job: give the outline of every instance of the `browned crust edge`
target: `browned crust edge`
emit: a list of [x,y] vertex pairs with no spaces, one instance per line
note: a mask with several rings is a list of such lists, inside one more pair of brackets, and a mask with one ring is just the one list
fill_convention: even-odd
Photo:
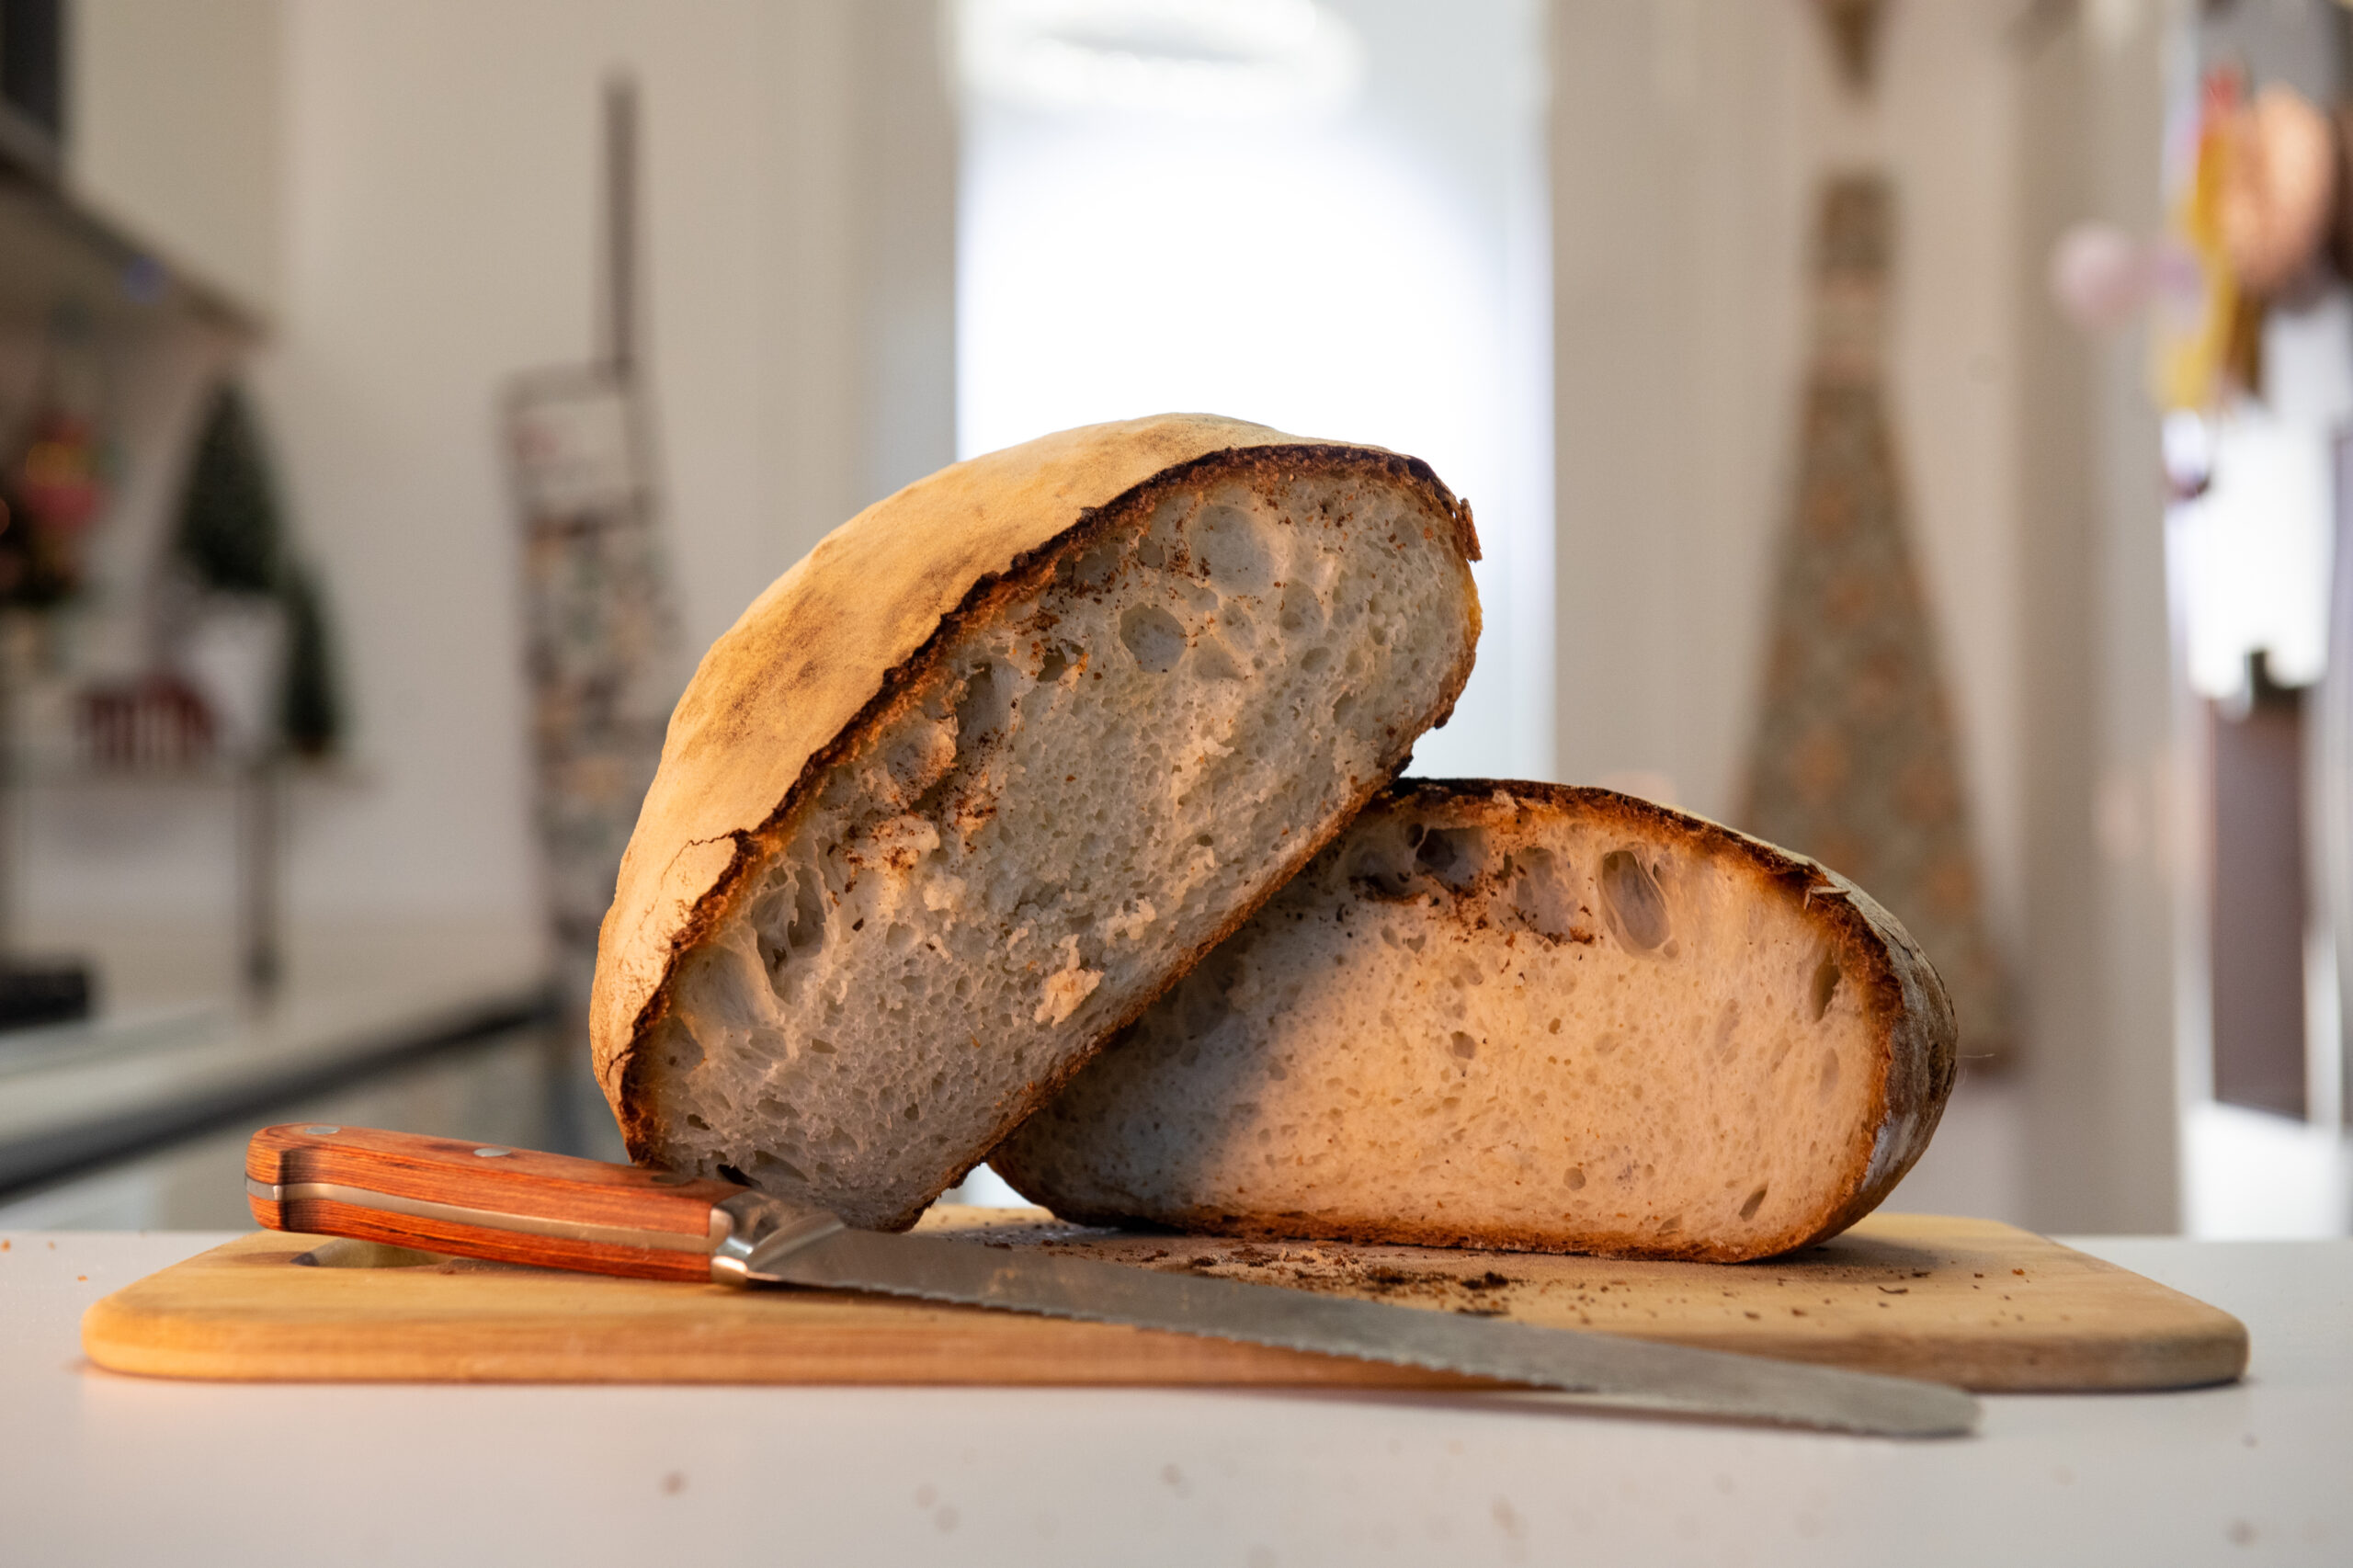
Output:
[[[1824,1216],[1742,1246],[1691,1242],[1677,1245],[1597,1234],[1566,1244],[1559,1233],[1509,1226],[1434,1225],[1404,1221],[1347,1221],[1304,1215],[1239,1214],[1208,1208],[1161,1209],[1148,1215],[1058,1201],[1039,1174],[1024,1168],[1015,1146],[993,1151],[992,1165],[1017,1189],[1072,1222],[1108,1225],[1143,1223],[1209,1234],[1552,1252],[1684,1261],[1742,1262],[1783,1254],[1835,1236],[1874,1209],[1912,1167],[1929,1142],[1957,1075],[1957,1032],[1949,998],[1930,962],[1899,922],[1864,891],[1818,862],[1701,817],[1604,789],[1520,780],[1416,778],[1393,781],[1375,809],[1405,812],[1435,808],[1514,825],[1521,807],[1533,806],[1621,822],[1631,831],[1673,839],[1699,853],[1737,858],[1827,926],[1864,996],[1879,1046],[1872,1094],[1879,1108],[1874,1139],[1848,1152]],[[1905,1133],[1875,1178],[1870,1171],[1881,1139]],[[1509,810],[1495,798],[1499,791],[1513,798]]]
[[[666,942],[660,982],[632,1021],[628,1040],[610,1071],[608,1096],[631,1160],[653,1165],[655,1131],[640,1049],[670,1009],[678,960],[731,915],[750,873],[783,846],[832,769],[853,757],[940,666],[948,648],[967,628],[996,609],[1048,585],[1060,562],[1088,548],[1143,515],[1167,491],[1228,477],[1290,477],[1309,470],[1351,469],[1415,489],[1449,524],[1470,619],[1461,659],[1445,680],[1440,699],[1420,722],[1406,725],[1358,793],[1284,861],[1260,892],[1201,944],[1177,957],[1160,983],[1051,1076],[1028,1085],[961,1167],[968,1171],[1204,955],[1237,929],[1341,830],[1409,759],[1415,739],[1449,720],[1474,663],[1481,615],[1468,564],[1482,558],[1471,508],[1422,460],[1375,449],[1329,443],[1224,448],[1165,468],[1100,506],[1082,510],[1070,527],[1014,559],[1003,572],[981,575],[916,651],[882,675],[875,694],[831,741],[813,754],[775,809],[756,827],[733,830],[732,860]],[[904,1231],[961,1172],[942,1178],[916,1205],[880,1227]]]

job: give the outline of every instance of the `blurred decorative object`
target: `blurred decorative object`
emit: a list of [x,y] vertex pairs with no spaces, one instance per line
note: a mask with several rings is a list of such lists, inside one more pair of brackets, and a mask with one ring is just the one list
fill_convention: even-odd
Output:
[[1878,41],[1885,14],[1885,0],[1813,0],[1828,29],[1842,77],[1849,88],[1859,94],[1869,94],[1874,84]]
[[187,685],[199,693],[213,716],[212,735],[224,756],[240,759],[260,756],[275,749],[279,737],[280,698],[285,683],[287,621],[282,605],[274,598],[247,594],[213,596],[196,611],[192,622],[181,632],[176,662]]
[[282,971],[279,869],[287,755],[317,759],[335,752],[341,741],[341,704],[336,694],[333,643],[317,583],[294,551],[257,420],[233,381],[214,391],[182,491],[163,597],[165,642],[178,673],[210,710],[214,750],[235,769],[242,966],[250,994],[273,993]]
[[315,761],[340,749],[345,727],[340,676],[329,616],[320,582],[310,569],[298,562],[290,567],[279,596],[287,620],[278,724],[283,740],[298,756]]
[[284,555],[283,523],[259,433],[242,392],[233,383],[223,383],[214,394],[192,458],[180,505],[173,550],[203,589],[221,594],[268,595],[277,591]]
[[239,387],[225,381],[213,395],[188,473],[171,548],[192,592],[173,611],[176,665],[207,698],[219,722],[216,739],[232,756],[255,756],[286,746],[309,758],[335,752],[342,739],[342,714],[331,632],[317,580],[293,551],[257,422]]
[[2220,143],[2222,153],[2216,213],[2223,252],[2242,291],[2268,301],[2292,292],[2313,278],[2336,214],[2338,169],[2337,142],[2330,119],[2290,85],[2275,82],[2260,89],[2251,103],[2238,101],[2224,115]]
[[2053,302],[2072,325],[2090,333],[2109,333],[2126,327],[2155,301],[2193,306],[2203,298],[2204,282],[2197,257],[2171,240],[2143,244],[2115,225],[2084,222],[2066,230],[2053,245],[2046,280]]
[[72,598],[81,586],[83,549],[86,533],[103,513],[106,495],[93,389],[79,350],[79,332],[69,325],[61,328],[53,347],[47,388],[26,430],[17,456],[0,475],[0,604],[46,609]]
[[2012,1046],[2011,1006],[2005,978],[1987,933],[1954,723],[1911,545],[1882,381],[1886,304],[1894,236],[1893,194],[1883,176],[1864,172],[1831,177],[1823,190],[1815,280],[1814,342],[1801,433],[1796,504],[1782,546],[1770,617],[1769,661],[1742,820],[1749,831],[1812,856],[1860,884],[1901,918],[1945,981],[1956,1007],[1965,1057],[2003,1056]]
[[2202,287],[2177,301],[2161,301],[2152,323],[2151,355],[2157,403],[2162,409],[2202,412],[2216,406],[2234,390],[2252,390],[2259,376],[2262,301],[2241,288],[2225,240],[2224,194],[2242,123],[2243,77],[2234,70],[2210,71],[2201,82],[2194,153],[2186,171],[2184,187],[2173,199],[2170,222],[2178,242],[2196,265]]
[[2109,331],[2125,324],[2144,305],[2151,288],[2151,266],[2143,247],[2122,230],[2101,223],[2080,223],[2063,233],[2051,256],[2048,282],[2054,301],[2073,324],[2088,331]]
[[[0,1028],[63,1021],[87,1016],[97,989],[88,965],[74,960],[33,960],[16,955],[14,794],[25,759],[20,729],[28,695],[38,697],[37,686],[55,690],[60,612],[84,587],[84,552],[88,533],[103,517],[108,499],[99,416],[101,391],[87,315],[68,302],[52,306],[41,347],[43,361],[28,418],[21,408],[7,412],[26,421],[16,435],[16,456],[0,470]],[[55,8],[26,7],[37,26],[46,20],[51,64],[54,66]],[[20,128],[14,102],[0,106],[0,132],[11,136]]]
[[680,642],[670,597],[665,550],[641,449],[641,415],[629,380],[610,369],[585,369],[529,376],[518,383],[507,408],[510,459],[524,514],[527,667],[531,680],[539,814],[556,934],[566,954],[592,975],[597,929],[612,897],[620,861],[659,759],[662,739],[678,687]]
[[588,1069],[586,1017],[600,926],[613,897],[620,863],[656,768],[670,712],[684,681],[682,649],[653,474],[650,408],[636,354],[636,96],[628,81],[609,84],[605,105],[606,222],[603,362],[525,374],[507,395],[504,437],[522,524],[527,673],[530,678],[537,817],[557,971],[556,1095],[561,1141],[574,1150],[618,1150],[618,1140]]
[[2327,663],[2336,435],[2353,422],[2353,298],[2337,286],[2302,310],[2268,312],[2261,357],[2266,370],[2263,396],[2233,396],[2218,410],[2169,421],[2168,448],[2188,447],[2192,420],[2202,436],[2203,486],[2172,513],[2173,576],[2192,689],[2240,711],[2250,699],[2249,669],[2259,653],[2269,680],[2283,687],[2303,687],[2319,679]]
[[1356,97],[1366,70],[1364,43],[1345,21],[1315,0],[961,0],[955,10],[961,72],[983,94],[1019,108],[1043,112],[1128,111],[1206,119],[1261,119],[1277,116],[1336,112]]
[[161,672],[136,681],[95,686],[81,694],[78,720],[82,753],[91,767],[109,770],[166,770],[193,767],[210,759],[214,738],[213,714],[199,691],[176,676]]
[[2201,495],[2179,508],[2176,550],[2190,686],[2201,695],[2231,703],[2245,700],[2250,655],[2265,652],[2270,675],[2280,686],[2302,687],[2318,678],[2325,662],[2332,491],[2330,429],[2282,419],[2269,406],[2241,398],[2211,423],[2212,474]]

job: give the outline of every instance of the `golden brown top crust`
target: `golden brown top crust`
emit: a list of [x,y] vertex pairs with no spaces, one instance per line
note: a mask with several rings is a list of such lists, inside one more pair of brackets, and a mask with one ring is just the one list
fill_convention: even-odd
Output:
[[1377,465],[1424,489],[1456,523],[1462,555],[1479,558],[1468,511],[1423,463],[1373,449],[1318,443],[1245,422],[1201,415],[1171,415],[1074,429],[950,466],[881,500],[842,525],[767,589],[707,653],[671,718],[659,772],[642,806],[602,930],[590,1019],[595,1064],[609,1097],[618,1094],[628,1054],[660,1006],[674,960],[721,917],[728,892],[822,773],[824,756],[916,673],[961,616],[1007,579],[1049,563],[1053,548],[1148,488],[1182,483],[1223,461],[1254,466],[1273,459]]

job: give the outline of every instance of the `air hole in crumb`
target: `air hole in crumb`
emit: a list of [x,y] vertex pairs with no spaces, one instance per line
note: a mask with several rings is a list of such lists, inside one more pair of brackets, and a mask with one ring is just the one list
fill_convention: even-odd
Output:
[[1739,1005],[1737,999],[1728,999],[1720,1012],[1714,1032],[1712,1053],[1719,1061],[1727,1059],[1734,1053],[1737,1048],[1735,1034],[1739,1017]]
[[808,1043],[808,1049],[814,1053],[830,1055],[835,1053],[836,1048],[830,1042],[822,1039],[812,1037]]
[[1465,1060],[1474,1059],[1477,1053],[1477,1042],[1473,1037],[1462,1031],[1454,1031],[1450,1038],[1450,1051],[1453,1056]]
[[1414,863],[1395,842],[1385,835],[1371,835],[1353,848],[1347,874],[1380,897],[1397,898],[1405,895],[1411,885]]
[[825,895],[821,881],[813,869],[796,872],[792,915],[784,931],[784,947],[787,954],[797,954],[821,946],[828,915]]
[[1273,556],[1250,514],[1240,508],[1222,502],[1204,506],[1193,522],[1191,541],[1193,552],[1211,579],[1233,593],[1261,594],[1273,584]]
[[806,1176],[797,1165],[767,1150],[760,1149],[754,1152],[751,1162],[754,1169],[764,1174],[772,1169],[781,1172],[796,1182],[805,1182]]
[[1738,1211],[1740,1220],[1748,1221],[1755,1217],[1767,1195],[1768,1186],[1761,1185],[1745,1199]]
[[1600,892],[1612,926],[1630,949],[1646,952],[1659,948],[1670,933],[1665,900],[1654,876],[1631,849],[1618,849],[1604,856],[1599,875]]
[[1449,886],[1459,890],[1467,886],[1479,876],[1485,859],[1484,833],[1476,828],[1431,829],[1424,835],[1415,850],[1416,859],[1428,872]]
[[970,671],[955,708],[957,747],[966,755],[1006,728],[1011,713],[1012,699],[1011,682],[1000,680],[997,666],[983,661]]
[[1561,1032],[1562,1021],[1559,1017],[1551,1019],[1548,1026],[1548,1033],[1556,1035]]
[[1841,1069],[1838,1056],[1835,1051],[1824,1051],[1821,1068],[1818,1092],[1821,1098],[1827,1100],[1834,1095],[1839,1081]]
[[1100,587],[1108,585],[1119,574],[1124,565],[1129,541],[1127,538],[1115,536],[1099,541],[1075,559],[1064,559],[1059,569],[1060,574],[1087,587]]
[[1205,639],[1195,652],[1193,663],[1196,674],[1204,680],[1222,681],[1238,681],[1244,678],[1244,673],[1232,653],[1221,642]]
[[[1316,595],[1303,584],[1292,583],[1285,585],[1280,601],[1279,623],[1285,632],[1296,633],[1320,627],[1324,619],[1321,603]],[[1311,650],[1302,662],[1309,669],[1318,668],[1332,657],[1328,648],[1318,647]]]
[[1121,617],[1120,638],[1143,671],[1154,674],[1166,673],[1175,666],[1186,650],[1188,641],[1183,626],[1167,611],[1155,606],[1134,606]]
[[1036,678],[1040,685],[1049,685],[1059,681],[1070,667],[1071,662],[1064,649],[1058,645],[1050,647],[1045,652]]
[[1566,1176],[1566,1185],[1570,1190],[1580,1190],[1586,1183],[1586,1176],[1582,1167],[1571,1167]]
[[1523,922],[1540,936],[1555,940],[1568,938],[1573,933],[1576,902],[1566,882],[1566,869],[1550,850],[1540,847],[1524,847],[1510,858],[1511,905]]
[[1825,1016],[1842,979],[1842,972],[1835,958],[1825,953],[1817,965],[1812,982],[1812,1010],[1813,1019],[1818,1022]]

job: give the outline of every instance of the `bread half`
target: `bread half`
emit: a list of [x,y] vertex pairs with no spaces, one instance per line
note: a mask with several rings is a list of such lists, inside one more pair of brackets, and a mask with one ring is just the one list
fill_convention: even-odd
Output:
[[1898,924],[1861,891],[1819,865],[1700,819],[1604,790],[1514,782],[1404,780],[1390,788],[1256,917],[1188,975],[991,1157],[1020,1192],[1074,1221],[1144,1221],[1207,1232],[1730,1261],[1781,1252],[1834,1234],[1875,1207],[1926,1148],[1954,1079],[1954,1017],[1938,976]]
[[602,933],[593,1023],[597,1066],[634,1158],[671,1169],[722,1176],[824,1206],[860,1227],[904,1227],[1202,952],[1241,923],[1392,775],[1419,733],[1449,714],[1471,666],[1478,622],[1470,513],[1418,460],[1204,416],[1169,416],[1067,432],[944,470],[859,514],[767,590],[707,655],[676,711]]

